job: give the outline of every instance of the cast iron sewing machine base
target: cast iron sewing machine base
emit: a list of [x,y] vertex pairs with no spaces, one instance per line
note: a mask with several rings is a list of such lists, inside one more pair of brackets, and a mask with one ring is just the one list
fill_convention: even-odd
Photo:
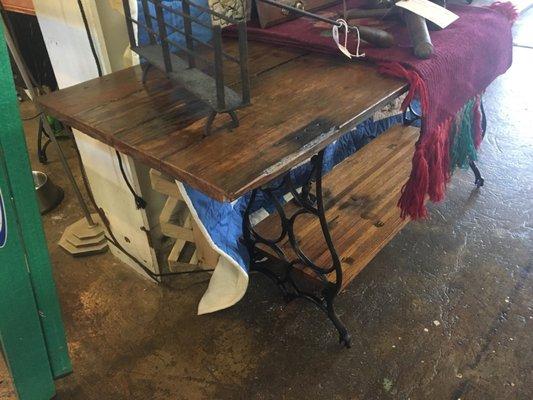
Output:
[[[325,214],[322,184],[324,149],[310,159],[311,169],[301,187],[295,183],[292,171],[288,172],[276,182],[252,191],[244,216],[243,227],[243,240],[248,250],[250,258],[250,271],[262,273],[276,283],[287,302],[300,298],[310,301],[325,313],[338,331],[340,343],[349,349],[351,342],[351,335],[335,311],[334,302],[342,287],[343,273],[338,253],[332,240]],[[331,258],[331,266],[318,265],[301,250],[295,231],[295,222],[298,217],[305,214],[311,215],[320,220],[320,227]],[[277,237],[271,238],[264,237],[253,226],[250,218],[259,194],[261,194],[273,204],[279,217],[281,232]],[[280,200],[285,193],[290,193],[296,209],[289,216]],[[477,187],[483,186],[484,181],[474,161],[472,159],[469,164],[475,175],[475,183]],[[404,113],[404,124],[410,125],[420,117],[411,110],[410,119]],[[290,245],[290,255],[285,252],[281,244],[287,240]],[[487,123],[483,111],[483,134]],[[311,279],[315,285],[313,289],[307,284]],[[275,263],[279,268],[272,268]]]
[[[243,225],[244,242],[248,249],[250,257],[250,270],[263,273],[278,285],[287,302],[299,298],[309,300],[325,313],[338,331],[340,343],[349,348],[351,344],[351,337],[346,327],[335,312],[334,301],[342,286],[342,270],[340,260],[331,238],[325,215],[323,200],[322,179],[324,150],[311,158],[311,170],[301,189],[298,189],[290,171],[285,174],[277,186],[269,186],[256,189],[252,192],[245,214]],[[299,246],[294,227],[297,217],[304,214],[309,214],[319,218],[323,236],[331,256],[332,266],[318,266],[302,252]],[[276,208],[281,222],[281,234],[276,238],[266,238],[256,231],[251,223],[250,218],[251,211],[259,193],[264,194]],[[281,195],[287,192],[291,193],[297,208],[291,215],[287,215],[280,200]],[[304,279],[298,279],[297,275],[303,276],[310,273],[317,277],[320,284],[319,290],[308,290],[305,286]],[[269,267],[272,258],[265,255],[264,247],[270,249],[281,262],[281,271],[277,273]],[[285,254],[280,245],[286,237],[289,241],[294,255]],[[313,195],[312,190],[313,185],[315,189]],[[303,272],[304,267],[307,271]]]

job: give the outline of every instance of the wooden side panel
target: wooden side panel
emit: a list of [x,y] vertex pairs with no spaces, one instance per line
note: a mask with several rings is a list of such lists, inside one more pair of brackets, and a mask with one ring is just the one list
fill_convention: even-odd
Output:
[[165,236],[176,239],[168,257],[168,263],[170,268],[174,270],[179,270],[179,268],[185,268],[196,267],[204,269],[210,269],[216,267],[219,258],[219,254],[213,250],[196,222],[195,222],[174,181],[157,170],[151,169],[150,172],[151,183],[153,189],[168,196],[167,200],[160,214],[160,226],[162,232]]
[[33,15],[35,15],[35,10],[33,0],[0,0],[0,4],[4,7],[5,10],[10,11],[18,12]]

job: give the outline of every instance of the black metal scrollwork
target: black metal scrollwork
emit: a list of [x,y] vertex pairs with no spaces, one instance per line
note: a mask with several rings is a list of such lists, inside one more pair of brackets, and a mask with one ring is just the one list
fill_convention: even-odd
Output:
[[[281,185],[275,188],[267,187],[256,189],[252,192],[245,212],[243,226],[244,242],[248,249],[250,257],[250,270],[263,273],[279,286],[286,301],[291,301],[297,298],[302,298],[310,301],[326,313],[338,331],[340,343],[347,347],[351,345],[351,337],[347,329],[336,313],[334,307],[334,300],[341,290],[343,275],[341,263],[330,234],[325,213],[322,182],[324,150],[311,158],[311,170],[304,183],[299,190],[290,171],[283,176]],[[298,217],[305,214],[309,214],[319,219],[323,236],[331,256],[331,266],[319,266],[305,254],[299,245],[295,230],[295,223]],[[268,199],[274,206],[280,220],[281,231],[277,237],[271,239],[264,237],[253,228],[250,216],[251,212],[260,192],[266,195]],[[309,268],[319,279],[321,286],[317,293],[303,288],[301,283],[295,277],[296,269]],[[260,248],[261,244],[271,249],[278,259],[283,262],[282,271],[277,273],[267,265],[272,261]],[[296,209],[291,215],[287,214],[280,200],[279,193],[291,192]],[[295,257],[289,257],[282,248],[281,243],[287,238],[294,253]],[[315,188],[314,195],[312,192],[313,184]]]

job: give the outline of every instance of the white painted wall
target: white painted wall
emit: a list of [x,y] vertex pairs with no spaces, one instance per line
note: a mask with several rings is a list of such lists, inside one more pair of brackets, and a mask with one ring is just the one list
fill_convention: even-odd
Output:
[[[115,235],[123,247],[156,273],[159,269],[154,250],[150,247],[147,235],[142,229],[150,230],[146,211],[136,209],[132,196],[122,178],[114,149],[79,132],[75,132],[75,136],[96,202],[105,211]],[[98,76],[96,67],[76,0],[34,0],[37,16],[54,70],[59,87],[63,88],[74,85]],[[128,38],[119,0],[82,0],[92,35],[104,73],[104,75],[131,65],[132,59],[128,46]],[[125,169],[130,181],[138,193],[143,194],[150,190],[145,186],[140,188],[136,165],[131,158],[123,156]],[[129,258],[113,247],[113,253],[127,263],[141,271]],[[132,6],[136,2],[131,0]]]

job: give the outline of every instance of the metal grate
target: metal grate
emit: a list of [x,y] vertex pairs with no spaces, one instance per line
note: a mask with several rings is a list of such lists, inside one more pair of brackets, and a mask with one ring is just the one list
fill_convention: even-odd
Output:
[[[206,135],[210,134],[213,121],[218,113],[227,113],[231,116],[234,126],[239,126],[236,110],[250,104],[250,84],[248,70],[248,56],[245,20],[237,20],[195,3],[189,0],[181,0],[181,11],[164,4],[161,0],[141,0],[144,17],[144,21],[132,18],[129,0],[123,0],[127,26],[131,49],[146,61],[143,82],[150,67],[153,66],[165,72],[168,77],[182,84],[184,88],[208,105],[212,110],[206,125]],[[221,28],[219,24],[208,24],[191,14],[191,8],[195,8],[224,23],[236,25],[238,30],[238,55],[234,56],[223,51]],[[239,94],[224,84],[224,61],[237,64],[240,71],[240,79],[241,93]],[[212,31],[211,43],[205,42],[193,33],[193,23]],[[134,24],[145,29],[149,37],[149,44],[140,46],[135,35]],[[173,14],[183,19],[183,30],[165,21],[165,13]],[[184,36],[185,44],[179,43],[169,37],[176,32]],[[149,2],[154,5],[155,15],[152,14]]]

